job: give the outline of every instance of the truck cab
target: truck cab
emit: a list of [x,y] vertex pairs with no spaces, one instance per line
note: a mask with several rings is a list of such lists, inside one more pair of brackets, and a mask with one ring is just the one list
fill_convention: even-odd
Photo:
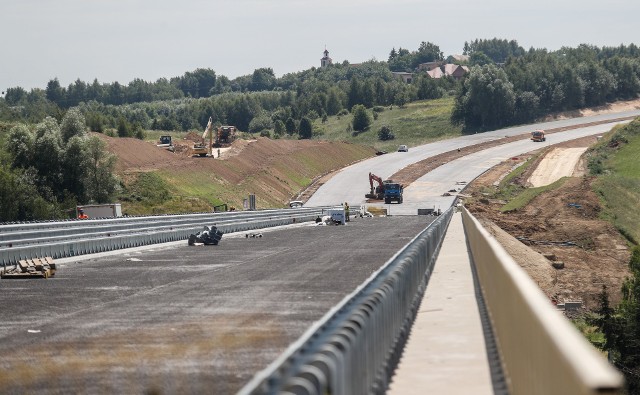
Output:
[[400,205],[403,201],[403,186],[400,184],[392,182],[384,183],[384,196],[385,204],[389,204],[393,201],[395,201]]

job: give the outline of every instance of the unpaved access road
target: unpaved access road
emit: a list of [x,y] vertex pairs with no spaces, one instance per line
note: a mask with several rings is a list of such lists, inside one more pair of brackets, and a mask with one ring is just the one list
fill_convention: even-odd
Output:
[[584,147],[562,148],[555,148],[546,154],[543,160],[539,162],[536,168],[527,181],[534,187],[540,187],[548,185],[558,180],[563,177],[568,177],[573,175],[575,168],[578,164],[582,155],[588,148],[587,146]]
[[228,394],[236,392],[256,373],[267,366],[314,323],[365,280],[434,219],[430,216],[360,218],[343,226],[302,226],[265,231],[260,238],[225,235],[218,246],[188,247],[187,242],[162,245],[134,253],[130,251],[101,257],[83,257],[61,264],[57,275],[51,279],[0,280],[0,297],[4,302],[0,310],[0,394],[67,394],[74,393],[97,394],[189,393]]

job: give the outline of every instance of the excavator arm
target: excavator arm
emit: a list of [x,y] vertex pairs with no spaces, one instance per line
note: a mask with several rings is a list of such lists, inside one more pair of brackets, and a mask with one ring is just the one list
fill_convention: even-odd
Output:
[[[384,195],[384,184],[382,179],[378,176],[372,173],[369,173],[370,193],[364,196],[368,198],[378,199],[382,199]],[[374,187],[374,180],[378,184],[377,187]]]

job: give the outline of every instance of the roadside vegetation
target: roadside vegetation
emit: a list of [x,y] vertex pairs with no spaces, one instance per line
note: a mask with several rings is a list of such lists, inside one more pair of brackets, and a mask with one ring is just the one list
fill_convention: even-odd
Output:
[[602,216],[613,223],[616,227],[627,239],[633,251],[629,264],[632,275],[624,283],[622,289],[623,300],[616,308],[608,305],[608,290],[602,289],[600,312],[589,321],[604,334],[604,343],[601,348],[608,352],[615,365],[624,373],[628,383],[630,393],[638,393],[640,389],[640,245],[640,211],[640,166],[637,160],[640,154],[640,120],[637,119],[629,124],[617,127],[614,131],[589,151],[589,168],[591,173],[597,176],[597,181],[594,185],[601,198],[603,207]]

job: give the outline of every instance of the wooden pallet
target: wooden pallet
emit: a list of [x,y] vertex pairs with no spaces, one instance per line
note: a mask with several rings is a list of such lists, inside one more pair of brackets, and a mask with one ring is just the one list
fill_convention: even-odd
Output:
[[11,278],[15,279],[24,278],[47,278],[55,275],[56,269],[56,265],[51,257],[46,257],[42,258],[37,258],[21,260],[12,268],[6,268],[0,272],[0,278],[5,279],[5,278],[10,279]]

